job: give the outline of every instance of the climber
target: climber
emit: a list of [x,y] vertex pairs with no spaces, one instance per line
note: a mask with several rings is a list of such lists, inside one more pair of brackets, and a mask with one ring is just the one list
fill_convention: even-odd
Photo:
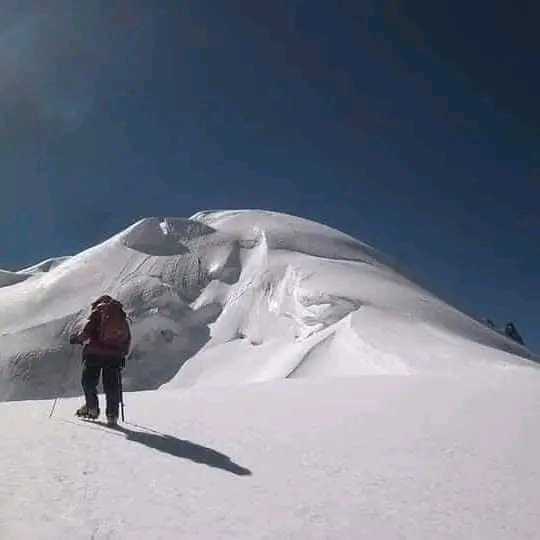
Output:
[[82,331],[70,337],[70,344],[84,344],[82,355],[83,359],[82,384],[85,396],[85,404],[76,411],[75,415],[89,419],[97,419],[100,415],[97,387],[101,373],[103,378],[103,386],[106,397],[106,416],[108,425],[116,425],[118,418],[118,413],[121,396],[121,370],[125,365],[125,359],[129,351],[131,340],[131,334],[126,314],[121,303],[108,295],[102,295],[91,306],[91,313]]

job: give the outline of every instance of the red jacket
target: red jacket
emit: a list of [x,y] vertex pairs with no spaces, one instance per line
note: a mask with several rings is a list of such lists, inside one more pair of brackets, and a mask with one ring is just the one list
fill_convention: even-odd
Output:
[[100,319],[101,315],[98,309],[94,309],[91,313],[82,331],[76,336],[76,341],[79,343],[84,343],[83,355],[92,355],[114,357],[123,357],[127,355],[129,351],[131,340],[130,335],[120,349],[113,349],[105,346],[99,342],[99,335]]

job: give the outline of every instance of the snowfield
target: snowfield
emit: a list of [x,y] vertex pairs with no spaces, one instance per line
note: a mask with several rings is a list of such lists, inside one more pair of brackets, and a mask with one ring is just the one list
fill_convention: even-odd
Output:
[[[435,296],[377,250],[329,227],[283,214],[259,211],[200,212],[189,218],[144,219],[105,242],[74,256],[49,260],[18,272],[0,271],[0,314],[0,402],[0,420],[5,427],[0,451],[0,538],[524,538],[537,536],[540,525],[539,497],[540,395],[538,356]],[[124,378],[127,421],[117,430],[73,419],[73,412],[80,402],[80,349],[67,344],[68,336],[84,322],[90,302],[104,292],[122,299],[132,319],[134,341]],[[53,398],[62,396],[49,420]]]
[[197,388],[183,392],[155,391],[126,394],[127,421],[118,431],[72,418],[78,399],[61,400],[52,420],[48,420],[50,401],[7,403],[0,406],[0,421],[4,429],[0,453],[0,539],[233,538],[354,538],[537,538],[539,529],[540,443],[540,385],[534,372],[487,371],[470,377],[430,375],[366,377],[321,381],[301,380],[264,383],[238,388]]

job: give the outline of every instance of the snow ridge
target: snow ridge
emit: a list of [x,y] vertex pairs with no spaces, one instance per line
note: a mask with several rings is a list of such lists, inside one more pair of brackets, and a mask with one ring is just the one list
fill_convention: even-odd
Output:
[[372,247],[334,229],[303,219],[273,212],[246,210],[200,212],[189,218],[145,218],[101,244],[69,258],[52,259],[18,273],[0,272],[0,303],[11,308],[0,313],[0,400],[52,397],[58,393],[68,396],[79,394],[79,350],[67,344],[68,335],[83,323],[90,302],[99,294],[110,293],[124,302],[132,318],[134,342],[125,377],[125,389],[183,388],[196,385],[235,385],[275,379],[445,372],[480,368],[487,364],[503,369],[532,367],[534,358],[529,351],[447,304],[405,276],[396,264]]

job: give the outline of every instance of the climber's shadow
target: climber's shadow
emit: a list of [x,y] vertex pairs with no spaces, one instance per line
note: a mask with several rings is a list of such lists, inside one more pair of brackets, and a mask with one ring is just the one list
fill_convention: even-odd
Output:
[[173,436],[154,431],[136,431],[128,428],[123,425],[118,425],[113,429],[124,434],[127,440],[135,442],[156,450],[179,458],[188,459],[194,462],[223,470],[239,476],[249,476],[252,474],[250,470],[235,463],[228,456],[210,448],[185,440],[179,439]]

